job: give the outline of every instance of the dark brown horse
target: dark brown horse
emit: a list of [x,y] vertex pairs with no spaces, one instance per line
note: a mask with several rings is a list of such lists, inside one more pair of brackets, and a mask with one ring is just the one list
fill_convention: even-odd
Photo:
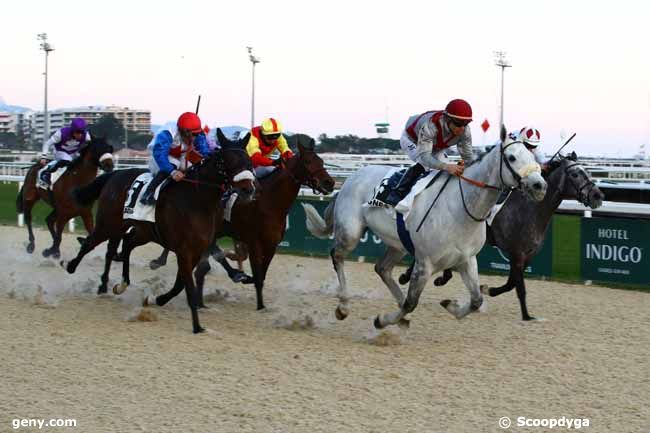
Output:
[[192,313],[193,333],[204,331],[199,322],[197,308],[199,300],[191,272],[215,235],[215,223],[218,205],[224,190],[230,185],[237,189],[245,201],[254,195],[253,177],[250,160],[244,150],[248,137],[240,142],[231,143],[218,131],[221,148],[187,171],[186,182],[171,183],[161,194],[156,205],[155,223],[123,219],[123,211],[128,192],[133,182],[143,171],[138,169],[125,170],[101,176],[88,186],[78,191],[75,196],[83,204],[89,204],[99,198],[95,230],[85,239],[77,256],[68,263],[61,263],[69,273],[74,273],[82,258],[102,242],[108,240],[105,269],[99,292],[106,292],[110,265],[120,241],[123,240],[123,280],[113,291],[120,294],[130,284],[128,266],[130,253],[135,247],[153,241],[175,252],[178,260],[178,271],[171,298],[185,288],[188,302]]
[[[555,212],[563,200],[576,200],[593,209],[601,207],[604,196],[582,166],[578,163],[576,154],[572,153],[567,157],[558,156],[550,162],[550,170],[546,178],[548,185],[547,193],[543,201],[536,203],[526,199],[519,191],[513,191],[487,230],[487,243],[500,249],[511,260],[508,280],[504,286],[489,288],[489,296],[497,296],[515,288],[519,300],[523,321],[534,320],[527,310],[524,271],[541,248]],[[452,276],[451,270],[446,270],[442,276],[436,278],[434,285],[444,285]]]
[[[268,268],[285,233],[287,216],[299,192],[301,185],[305,184],[320,193],[329,194],[334,190],[335,182],[325,170],[323,161],[316,153],[314,140],[305,134],[297,134],[290,138],[296,142],[298,153],[273,173],[259,180],[259,197],[252,202],[236,201],[231,213],[231,223],[224,223],[221,208],[217,228],[217,238],[229,236],[244,244],[248,250],[257,297],[257,310],[264,309],[263,294],[263,287]],[[210,270],[207,251],[203,256],[196,272],[197,285],[202,299],[204,275]]]
[[38,162],[30,167],[25,177],[24,184],[19,193],[16,200],[17,213],[23,213],[29,236],[29,242],[26,248],[27,252],[31,254],[35,247],[35,240],[32,228],[32,209],[36,202],[42,200],[52,207],[52,211],[46,218],[48,228],[53,240],[53,245],[42,252],[44,257],[52,256],[57,259],[60,255],[60,245],[65,224],[71,219],[80,215],[89,234],[93,229],[92,209],[88,206],[81,206],[73,200],[71,193],[73,189],[87,185],[97,177],[98,167],[107,172],[113,171],[113,162],[112,157],[113,147],[103,138],[92,137],[89,143],[82,149],[78,158],[69,165],[66,171],[54,184],[51,190],[47,190],[37,187],[36,182],[38,173],[42,166]]

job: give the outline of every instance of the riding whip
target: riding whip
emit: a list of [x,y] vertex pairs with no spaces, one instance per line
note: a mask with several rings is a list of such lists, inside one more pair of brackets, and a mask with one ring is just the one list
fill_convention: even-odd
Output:
[[573,134],[559,149],[553,156],[550,160],[553,160],[567,144],[576,136],[576,133],[573,133]]

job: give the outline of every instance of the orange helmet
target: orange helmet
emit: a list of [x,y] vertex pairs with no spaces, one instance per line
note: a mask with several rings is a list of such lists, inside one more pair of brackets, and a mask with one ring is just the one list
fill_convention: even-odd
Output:
[[200,133],[202,130],[201,121],[199,117],[195,113],[189,112],[185,112],[179,117],[177,122],[177,126],[180,130],[182,129],[191,131],[193,133]]
[[260,127],[262,135],[271,135],[282,134],[283,130],[282,126],[279,121],[273,118],[268,118],[263,120]]

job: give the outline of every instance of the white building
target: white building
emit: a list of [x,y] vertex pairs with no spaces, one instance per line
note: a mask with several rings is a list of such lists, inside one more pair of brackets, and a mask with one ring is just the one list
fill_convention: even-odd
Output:
[[[151,133],[151,114],[150,110],[136,109],[132,109],[128,107],[112,106],[86,106],[84,107],[79,107],[59,109],[48,111],[49,123],[49,130],[50,134],[63,127],[69,125],[71,120],[76,117],[83,118],[88,124],[92,124],[96,122],[103,116],[107,114],[113,114],[122,124],[129,133]],[[37,143],[41,143],[45,140],[44,133],[44,112],[37,112],[33,114],[31,124],[31,136],[33,141]]]
[[18,121],[16,113],[6,112],[0,112],[0,133],[17,133],[17,125]]

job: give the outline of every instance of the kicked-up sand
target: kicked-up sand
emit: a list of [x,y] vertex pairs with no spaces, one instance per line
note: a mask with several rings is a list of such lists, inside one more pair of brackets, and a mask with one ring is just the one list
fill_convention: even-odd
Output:
[[[537,280],[528,281],[529,310],[541,321],[522,323],[515,291],[488,300],[488,310],[457,321],[438,304],[441,299],[468,297],[457,275],[444,289],[428,285],[406,331],[396,327],[378,333],[371,325],[375,315],[395,309],[394,301],[369,264],[346,262],[346,269],[353,298],[350,317],[341,323],[334,318],[336,278],[329,260],[277,255],[271,266],[264,291],[267,311],[256,312],[254,287],[232,284],[220,269],[213,269],[206,281],[209,309],[199,312],[202,324],[209,332],[193,336],[184,293],[163,308],[141,309],[143,296],[171,289],[176,269],[173,253],[167,267],[152,272],[147,263],[161,251],[153,244],[133,252],[132,285],[123,295],[98,297],[95,293],[103,266],[104,246],[87,256],[75,275],[69,275],[54,261],[39,254],[49,243],[49,234],[37,230],[37,249],[32,256],[25,253],[26,230],[0,226],[0,431],[205,433],[212,432],[516,432],[567,431],[567,427],[518,427],[519,416],[539,424],[541,419],[571,420],[574,430],[592,432],[649,432],[650,424],[650,294],[592,286],[571,285]],[[12,429],[13,419],[76,419],[77,427]],[[66,234],[62,247],[63,259],[71,259],[79,249],[74,237]],[[505,278],[482,276],[482,283],[501,286]],[[120,281],[121,263],[113,265],[111,285]],[[513,427],[504,431],[498,426],[501,417],[509,417]]]

